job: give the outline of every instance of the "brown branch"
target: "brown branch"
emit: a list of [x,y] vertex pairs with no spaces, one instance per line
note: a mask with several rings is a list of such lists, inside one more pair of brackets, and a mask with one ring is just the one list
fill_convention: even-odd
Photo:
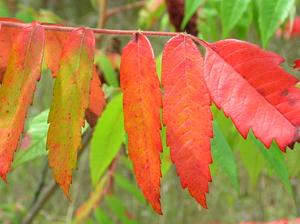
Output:
[[108,18],[112,16],[121,12],[135,8],[141,7],[145,5],[146,3],[146,1],[139,1],[141,2],[137,2],[125,5],[111,10],[107,11],[106,16],[106,18]]
[[[132,30],[119,30],[101,29],[91,28],[95,34],[96,33],[106,35],[132,35],[136,33],[139,33],[148,36],[164,36],[169,37],[178,35],[180,33],[172,32],[150,31]],[[71,32],[78,28],[79,27],[68,27],[44,25],[40,25],[46,30],[52,31],[65,32]],[[28,24],[11,22],[4,21],[0,21],[1,22],[3,27],[23,28]]]

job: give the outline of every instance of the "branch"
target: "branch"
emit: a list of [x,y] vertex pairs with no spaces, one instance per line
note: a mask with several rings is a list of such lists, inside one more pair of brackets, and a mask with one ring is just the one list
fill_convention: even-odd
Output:
[[[54,182],[51,181],[51,183],[46,185],[50,186],[46,188],[41,195],[39,199],[37,199],[31,207],[27,214],[22,221],[22,224],[30,224],[33,220],[40,210],[53,194],[59,187],[59,185]],[[83,148],[84,150],[92,138],[92,134],[93,130],[92,129],[88,129],[84,134],[82,138],[82,142]],[[78,160],[81,154],[82,154],[83,150],[79,150],[78,155]]]
[[108,18],[112,16],[121,12],[135,8],[144,6],[146,3],[146,1],[139,1],[141,2],[137,2],[125,5],[108,11],[106,14],[106,18]]
[[[118,30],[102,29],[90,28],[92,29],[94,33],[106,35],[132,35],[138,32],[139,33],[148,36],[164,36],[169,37],[178,35],[178,33],[174,32],[169,32],[151,31],[131,30]],[[67,32],[71,32],[79,27],[66,27],[49,25],[45,25],[41,24],[42,27],[46,30],[52,31]],[[19,23],[3,21],[0,21],[3,27],[8,27],[17,28],[21,29],[27,25],[26,23]]]

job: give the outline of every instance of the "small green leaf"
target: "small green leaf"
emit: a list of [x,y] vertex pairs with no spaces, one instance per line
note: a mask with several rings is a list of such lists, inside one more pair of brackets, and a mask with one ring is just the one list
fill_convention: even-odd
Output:
[[214,138],[212,139],[211,140],[211,151],[213,159],[213,161],[217,162],[218,164],[221,168],[227,175],[229,179],[237,191],[238,192],[239,192],[239,188],[237,172],[237,168],[234,156],[232,152],[232,150],[226,140],[216,121],[213,121]]
[[269,150],[255,137],[252,131],[250,131],[248,137],[253,141],[257,148],[262,154],[270,166],[271,167],[286,186],[290,192],[293,197],[294,197],[294,195],[290,182],[289,178],[289,174],[287,166],[285,163],[284,158],[282,153],[276,144],[273,142]]
[[183,20],[181,25],[181,29],[183,30],[192,16],[193,16],[204,1],[205,0],[185,0],[185,11]]
[[105,195],[105,199],[109,206],[114,212],[121,221],[122,223],[127,224],[138,224],[131,216],[129,212],[127,211],[125,206],[123,205],[119,199],[119,198],[114,195]]
[[222,25],[223,29],[222,38],[225,39],[238,22],[246,10],[250,0],[223,0],[221,4],[221,13]]
[[100,66],[103,72],[104,77],[108,84],[115,87],[120,87],[119,82],[116,75],[116,72],[112,66],[111,63],[106,55],[107,54],[101,53],[98,59]]
[[93,136],[91,143],[90,164],[92,181],[93,185],[95,185],[116,156],[121,146],[124,139],[124,128],[123,113],[122,94],[118,94],[113,100],[111,100],[108,104],[102,115],[98,121],[94,131]]
[[12,167],[13,169],[22,164],[30,161],[34,160],[39,157],[48,155],[48,151],[46,149],[46,141],[49,124],[47,124],[48,115],[49,113],[49,109],[42,112],[33,118],[29,125],[28,130],[25,134],[25,137],[22,139],[19,150],[17,151],[16,156],[13,163],[12,162]]
[[240,140],[239,142],[238,149],[241,158],[245,167],[249,174],[251,181],[252,186],[253,190],[256,187],[257,181],[262,169],[266,164],[266,162],[264,158],[258,150],[255,150],[256,147],[249,137],[247,140],[243,139],[240,135]]
[[95,216],[97,221],[99,222],[97,223],[104,224],[113,224],[112,222],[103,210],[99,207],[97,207],[94,211]]
[[294,177],[299,174],[300,170],[300,147],[299,143],[296,143],[294,149],[292,150],[288,148],[287,151],[286,155],[287,157],[287,162],[288,170],[290,175],[290,179]]
[[6,8],[4,3],[2,2],[0,2],[0,17],[9,17],[9,14],[7,8]]
[[125,178],[121,175],[117,173],[115,173],[114,176],[114,180],[116,183],[117,184],[125,190],[127,191],[135,197],[141,202],[144,204],[146,204],[146,200],[141,191],[139,188],[130,182]]
[[277,28],[279,27],[280,23],[284,21],[287,17],[289,12],[292,8],[295,1],[296,0],[261,0],[260,5],[260,15],[259,19],[261,36],[262,36],[263,48],[265,49],[270,39],[274,34]]

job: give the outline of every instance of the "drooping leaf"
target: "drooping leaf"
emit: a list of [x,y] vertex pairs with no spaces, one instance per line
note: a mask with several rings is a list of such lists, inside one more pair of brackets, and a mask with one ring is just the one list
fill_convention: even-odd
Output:
[[16,150],[19,138],[24,128],[24,121],[27,113],[28,105],[32,104],[33,96],[36,86],[36,82],[40,79],[44,42],[44,31],[43,27],[36,23],[32,23],[25,26],[16,38],[13,44],[8,64],[0,92],[0,131],[1,135],[0,146],[0,177],[6,182],[6,175],[13,159],[14,151]]
[[46,146],[46,139],[49,126],[47,123],[48,113],[49,115],[49,110],[44,111],[33,118],[29,125],[28,130],[25,134],[25,136],[22,140],[20,144],[19,150],[17,152],[11,167],[13,169],[20,165],[29,161],[31,161],[41,156],[45,156],[48,155],[48,151],[45,150]]
[[184,15],[183,20],[181,26],[182,31],[184,29],[191,18],[196,12],[201,5],[204,1],[205,0],[185,0],[184,11]]
[[156,71],[154,54],[149,40],[143,35],[136,33],[130,42],[123,50],[120,69],[121,83],[121,87],[124,94],[123,99],[124,114],[125,130],[128,135],[128,148],[129,156],[133,163],[134,172],[136,176],[138,185],[142,190],[145,197],[149,201],[156,212],[161,215],[160,195],[159,191],[161,174],[160,165],[161,162],[159,153],[162,152],[162,146],[160,134],[161,125],[159,109],[162,105],[160,86]]
[[263,44],[263,48],[265,49],[271,37],[273,36],[280,24],[280,22],[283,22],[287,17],[289,12],[292,8],[295,1],[296,0],[264,0],[260,1],[260,13],[259,18],[260,30]]
[[182,187],[187,188],[192,196],[205,208],[207,208],[205,193],[209,193],[208,184],[211,180],[209,165],[212,161],[210,147],[210,140],[213,136],[212,123],[212,116],[209,107],[211,103],[208,90],[206,86],[203,74],[203,57],[194,42],[187,35],[178,35],[168,41],[164,49],[162,60],[162,84],[164,88],[163,113],[163,123],[167,128],[167,144],[170,148],[172,162],[176,164],[177,173],[180,178]]
[[300,124],[300,90],[294,86],[299,81],[294,77],[277,65],[284,61],[279,55],[261,49],[257,46],[246,42],[235,40],[225,40],[210,44],[198,39],[207,49],[205,60],[204,72],[207,85],[209,89],[212,98],[218,108],[222,108],[226,116],[231,118],[236,127],[245,139],[251,127],[256,137],[260,139],[267,148],[269,148],[273,139],[275,139],[280,149],[284,152],[287,146],[293,146],[294,142],[299,141],[299,133],[298,128]]
[[51,168],[54,167],[54,176],[55,182],[59,184],[69,199],[69,188],[72,181],[72,169],[77,169],[77,149],[82,149],[81,140],[81,127],[84,126],[84,111],[88,108],[89,102],[90,83],[92,78],[93,70],[93,63],[95,46],[94,35],[93,31],[85,28],[78,28],[71,33],[65,42],[60,59],[60,65],[54,87],[54,98],[50,110],[48,121],[50,123],[47,140],[47,149],[50,150],[49,155],[49,164]]
[[82,205],[80,207],[77,211],[75,215],[75,220],[71,223],[76,224],[83,223],[85,219],[89,218],[88,217],[91,213],[96,207],[100,202],[100,201],[103,197],[103,190],[108,179],[108,174],[105,174],[100,180],[97,184],[94,191],[91,194],[89,199]]
[[124,139],[124,126],[123,113],[122,94],[118,94],[113,100],[109,102],[106,108],[98,122],[94,132],[91,144],[90,163],[92,182],[94,186],[98,181],[115,157],[120,150],[120,148]]
[[6,70],[8,63],[11,50],[15,39],[18,35],[21,29],[16,28],[8,26],[1,26],[1,21],[6,21],[10,22],[23,23],[22,21],[16,19],[8,18],[0,18],[0,59],[1,57],[0,64],[0,83],[2,83]]
[[211,143],[212,149],[211,149],[213,160],[218,163],[218,164],[221,168],[226,174],[238,193],[240,193],[239,190],[237,167],[234,156],[232,150],[222,132],[219,127],[217,122],[213,120],[213,128],[214,138],[211,139]]
[[115,215],[120,219],[122,223],[127,224],[138,224],[138,223],[127,210],[125,206],[122,203],[119,198],[114,195],[108,195],[108,194],[104,196],[105,200],[108,204],[110,208],[114,211]]
[[223,0],[221,4],[221,10],[222,28],[223,26],[222,34],[222,38],[225,39],[233,28],[234,28],[246,10],[248,5],[249,5],[250,0]]
[[249,135],[250,139],[253,141],[257,148],[261,153],[264,157],[270,166],[271,167],[286,186],[290,192],[293,197],[294,195],[290,182],[288,169],[286,163],[285,163],[283,155],[275,144],[272,144],[269,150],[265,148],[265,146],[254,136],[253,132],[250,132]]
[[250,138],[246,139],[246,140],[240,137],[239,140],[238,150],[241,158],[246,169],[249,174],[252,186],[252,189],[255,189],[257,182],[259,176],[263,168],[266,164],[266,162],[264,158],[261,153],[257,150],[255,150],[256,146],[255,145],[251,140]]

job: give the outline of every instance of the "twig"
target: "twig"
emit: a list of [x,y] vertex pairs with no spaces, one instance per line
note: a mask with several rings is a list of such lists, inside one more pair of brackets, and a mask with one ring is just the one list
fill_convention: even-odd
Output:
[[[99,15],[97,27],[99,29],[103,29],[105,27],[106,17],[107,1],[108,0],[101,0],[103,1],[99,1]],[[100,46],[102,38],[102,35],[98,36],[97,35],[96,42],[99,47]]]
[[[44,193],[39,195],[41,195],[35,202],[31,207],[24,219],[22,220],[22,224],[30,224],[33,220],[40,210],[53,194],[59,187],[59,185],[54,182],[51,181],[51,183],[47,184],[49,186],[42,192]],[[92,137],[92,133],[93,131],[92,129],[88,129],[85,133],[82,138],[83,150],[79,150],[78,153],[78,159],[79,159],[82,152],[85,149]]]
[[49,164],[48,159],[47,159],[45,164],[40,175],[40,178],[38,186],[36,190],[35,191],[35,195],[33,200],[30,206],[31,209],[32,207],[37,200],[44,186],[45,181],[45,177],[47,172],[49,168]]
[[141,2],[137,2],[125,5],[111,10],[107,11],[106,16],[106,18],[108,18],[112,16],[121,12],[135,8],[144,6],[146,3],[146,1],[139,1]]

